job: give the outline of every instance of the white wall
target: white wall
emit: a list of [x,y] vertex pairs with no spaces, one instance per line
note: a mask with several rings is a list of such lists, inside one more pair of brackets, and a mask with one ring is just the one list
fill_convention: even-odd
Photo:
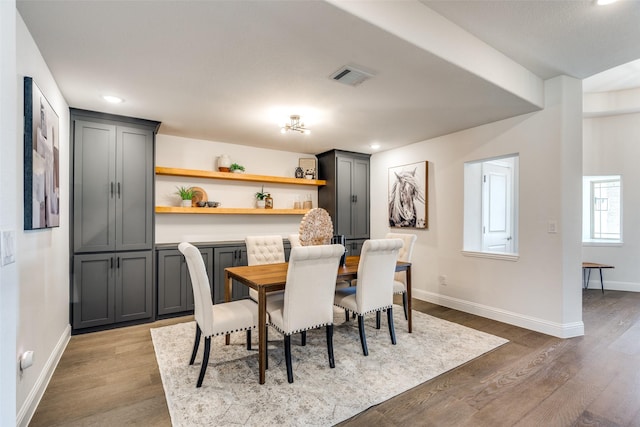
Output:
[[[379,238],[389,231],[387,220],[387,171],[389,167],[425,160],[429,160],[429,230],[406,230],[419,235],[413,254],[414,297],[561,337],[582,335],[580,246],[581,130],[581,82],[567,77],[561,77],[545,82],[545,106],[544,110],[433,139],[371,156],[371,226],[373,238]],[[465,162],[500,156],[519,152],[520,167],[519,194],[519,259],[514,261],[468,257],[461,253],[463,241],[463,171]],[[551,234],[546,231],[549,220],[557,220],[559,233]],[[448,284],[444,286],[438,284],[438,275],[446,275]]]
[[[621,175],[623,196],[622,204],[623,210],[622,224],[623,244],[619,246],[583,246],[583,260],[614,265],[616,269],[603,271],[606,289],[624,290],[640,292],[640,231],[638,220],[640,213],[640,169],[637,164],[640,157],[640,113],[584,119],[584,146],[583,159],[584,175]],[[590,287],[600,288],[599,275],[596,270],[591,276]]]
[[[17,402],[17,421],[21,426],[28,422],[70,337],[69,312],[69,142],[69,109],[37,47],[20,16],[14,9],[16,16],[17,75],[13,77],[17,89],[16,128],[20,130],[13,139],[16,149],[12,161],[15,165],[17,231],[17,263],[19,286],[17,349],[18,355],[29,349],[34,351],[34,365],[18,375],[16,392]],[[23,231],[23,117],[23,76],[31,76],[58,115],[60,122],[60,203],[61,211],[59,228],[41,230]]]
[[[159,134],[156,139],[156,166],[204,170],[217,170],[216,161],[221,154],[228,154],[232,161],[245,166],[246,172],[251,174],[293,177],[300,157],[313,157],[307,154],[280,151],[241,146],[218,142],[199,140]],[[201,242],[243,240],[246,235],[258,235],[279,234],[286,238],[288,234],[297,233],[302,215],[206,215],[184,214],[157,214],[156,219],[156,243],[175,243],[183,240]],[[261,189],[262,183],[246,183],[233,181],[165,176],[156,176],[156,205],[165,206],[179,206],[179,198],[175,193],[177,185],[198,186],[207,192],[209,200],[221,202],[223,207],[244,208],[254,208],[255,200],[254,194]],[[312,195],[313,206],[317,208],[317,187],[309,186],[274,184],[264,184],[264,190],[271,193],[274,200],[274,208],[293,208],[294,197]]]
[[[15,53],[16,45],[15,24],[16,26],[15,0],[0,1],[0,179],[3,185],[0,185],[0,229],[17,229],[16,220],[17,211],[16,142],[17,137],[16,124],[16,62]],[[16,341],[18,314],[18,281],[16,263],[0,267],[0,426],[16,426],[16,388],[17,366]]]

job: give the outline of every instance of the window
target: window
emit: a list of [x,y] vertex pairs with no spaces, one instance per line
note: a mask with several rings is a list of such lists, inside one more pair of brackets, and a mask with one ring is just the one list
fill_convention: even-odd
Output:
[[612,176],[583,176],[583,242],[622,243],[622,193],[621,176],[616,175]]
[[517,232],[518,214],[518,170],[519,158],[517,154],[504,157],[481,160],[464,164],[464,235],[463,250],[470,255],[477,254],[508,254],[505,258],[512,259],[518,250]]

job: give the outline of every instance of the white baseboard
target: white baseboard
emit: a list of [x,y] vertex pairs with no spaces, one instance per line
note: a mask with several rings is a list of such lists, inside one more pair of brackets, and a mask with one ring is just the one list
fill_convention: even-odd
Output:
[[412,290],[412,297],[436,304],[483,317],[524,328],[561,338],[569,338],[584,335],[584,324],[582,321],[562,324],[532,317],[460,299],[447,296],[419,290]]
[[34,386],[28,395],[17,414],[17,425],[23,427],[28,426],[36,410],[54,372],[70,339],[71,333],[71,326],[67,325],[59,339],[55,347],[49,357]]
[[[632,282],[608,281],[604,281],[604,290],[626,291],[631,292],[640,292],[640,283]],[[601,289],[601,285],[599,279],[594,281],[593,276],[588,285],[588,289]]]

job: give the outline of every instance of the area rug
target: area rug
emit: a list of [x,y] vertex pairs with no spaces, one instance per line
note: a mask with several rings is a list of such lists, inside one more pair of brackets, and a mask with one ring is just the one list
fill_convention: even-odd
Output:
[[195,321],[150,329],[173,426],[267,426],[330,426],[353,416],[398,394],[482,355],[504,344],[508,340],[413,311],[413,333],[409,335],[401,306],[393,306],[397,345],[391,345],[385,314],[380,331],[375,328],[375,315],[368,315],[365,323],[369,356],[363,356],[356,321],[345,322],[344,312],[336,309],[334,337],[335,370],[328,367],[325,328],[307,332],[307,346],[301,347],[299,335],[292,338],[293,384],[287,382],[282,336],[270,328],[268,348],[269,367],[266,373],[266,384],[258,384],[257,331],[252,334],[253,341],[252,350],[247,352],[245,332],[232,334],[231,345],[225,346],[223,337],[212,340],[210,361],[202,387],[197,389],[196,384],[202,358],[202,343],[194,365],[188,366],[195,333]]

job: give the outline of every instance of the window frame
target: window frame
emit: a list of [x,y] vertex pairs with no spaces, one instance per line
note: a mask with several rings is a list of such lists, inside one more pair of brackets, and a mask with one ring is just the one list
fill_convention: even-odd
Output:
[[[622,175],[585,175],[583,178],[583,210],[582,217],[583,221],[582,228],[582,244],[585,246],[621,246],[623,243],[623,179]],[[619,187],[618,220],[619,230],[618,237],[609,238],[607,237],[595,237],[595,212],[597,212],[596,205],[596,199],[594,189],[594,184],[609,183],[617,182]],[[608,206],[611,203],[607,201]]]

